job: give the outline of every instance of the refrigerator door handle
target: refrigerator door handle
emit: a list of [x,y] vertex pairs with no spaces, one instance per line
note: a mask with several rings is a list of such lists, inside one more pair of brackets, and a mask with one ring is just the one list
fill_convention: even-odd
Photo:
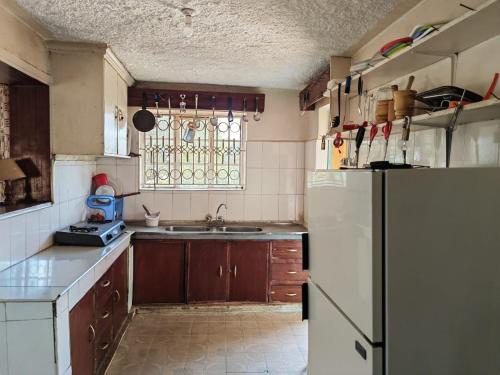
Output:
[[301,290],[302,294],[302,321],[310,319],[309,318],[309,302],[308,283],[303,283],[302,286]]
[[367,359],[367,353],[365,348],[356,340],[355,343],[355,348],[359,355],[365,360]]
[[303,233],[302,236],[302,269],[304,270],[308,270],[309,268],[309,237],[308,233]]

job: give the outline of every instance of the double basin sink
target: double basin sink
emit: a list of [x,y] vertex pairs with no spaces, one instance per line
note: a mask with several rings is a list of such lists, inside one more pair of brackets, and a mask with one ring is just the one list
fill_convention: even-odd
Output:
[[183,233],[187,232],[192,233],[255,233],[262,232],[262,228],[255,226],[241,226],[233,225],[227,226],[223,225],[219,226],[192,225],[176,225],[174,226],[167,226],[166,231],[173,233]]

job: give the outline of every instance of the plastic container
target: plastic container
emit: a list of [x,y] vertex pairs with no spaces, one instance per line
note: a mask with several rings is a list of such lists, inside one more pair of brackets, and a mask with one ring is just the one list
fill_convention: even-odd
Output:
[[159,223],[160,215],[153,216],[152,214],[151,216],[146,214],[145,214],[145,223],[147,227],[158,227]]

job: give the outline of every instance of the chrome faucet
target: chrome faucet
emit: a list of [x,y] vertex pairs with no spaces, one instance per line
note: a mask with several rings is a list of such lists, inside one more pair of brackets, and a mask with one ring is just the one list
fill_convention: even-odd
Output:
[[224,224],[225,220],[223,216],[218,214],[220,210],[223,206],[227,212],[227,206],[225,203],[221,203],[218,207],[216,211],[215,220],[210,213],[205,216],[206,222],[207,220],[208,225],[213,225],[215,226]]
[[225,223],[223,222],[225,221],[223,216],[218,214],[220,213],[219,212],[222,207],[224,207],[227,213],[227,205],[225,203],[221,203],[218,207],[216,213],[216,221],[221,224]]

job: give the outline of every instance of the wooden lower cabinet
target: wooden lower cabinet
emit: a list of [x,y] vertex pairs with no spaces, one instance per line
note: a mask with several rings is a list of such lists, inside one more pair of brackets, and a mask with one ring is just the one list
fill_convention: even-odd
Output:
[[186,303],[185,272],[186,253],[185,249],[186,245],[184,241],[142,240],[136,240],[134,244],[134,271],[133,304],[162,303]]
[[128,314],[128,251],[124,251],[101,278],[71,310],[69,314],[70,324],[70,339],[72,375],[98,375],[103,374],[106,367],[116,346],[117,340],[127,318]]
[[231,241],[229,244],[230,252],[229,250],[230,268],[229,295],[228,300],[234,302],[267,302],[269,253],[270,243],[266,241]]
[[228,245],[227,241],[208,240],[202,240],[198,241],[190,241],[188,245],[188,302],[226,301],[227,297],[228,263]]
[[303,256],[302,251],[302,242],[295,240],[278,240],[271,243],[270,292],[269,300],[273,303],[294,303],[302,301],[301,286],[308,279],[308,272],[303,270],[302,261]]
[[176,303],[231,302],[301,302],[300,285],[308,278],[308,273],[302,270],[302,242],[298,240],[269,241],[261,240],[207,240],[135,240],[134,245],[134,304],[163,303]]
[[95,298],[94,287],[73,307],[69,314],[70,326],[70,334],[71,356],[72,374],[77,375],[93,375],[95,368],[95,343],[96,335],[94,310],[95,312]]

